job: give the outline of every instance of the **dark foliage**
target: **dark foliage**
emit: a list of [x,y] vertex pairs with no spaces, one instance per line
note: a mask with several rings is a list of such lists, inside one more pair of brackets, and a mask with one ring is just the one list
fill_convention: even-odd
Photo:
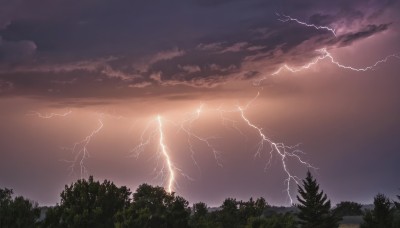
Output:
[[375,196],[374,201],[374,209],[370,211],[366,211],[365,215],[364,216],[364,224],[361,226],[364,228],[390,228],[392,227],[394,210],[391,206],[391,202],[390,201],[386,196],[382,194],[379,194]]
[[327,199],[327,195],[321,190],[319,190],[319,186],[316,181],[312,176],[308,170],[306,180],[303,180],[303,187],[298,186],[298,190],[299,194],[297,197],[299,203],[297,206],[300,211],[297,216],[300,220],[301,227],[306,228],[314,228],[325,227],[323,228],[337,227],[338,219],[334,216],[332,214],[330,210],[331,206],[330,200]]
[[4,188],[6,189],[0,189],[0,228],[17,228],[34,227],[38,218],[39,218],[40,212],[39,208],[37,207],[37,203],[34,203],[28,200],[21,196],[15,197],[13,200],[12,196],[13,192],[11,189]]
[[338,204],[336,206],[333,210],[334,215],[338,217],[349,216],[359,216],[363,215],[362,206],[361,204],[355,202],[345,201],[343,202],[341,202]]
[[147,184],[141,184],[133,195],[133,203],[127,208],[118,213],[116,227],[170,227],[189,227],[188,223],[190,214],[190,211],[188,207],[188,202],[183,198],[172,193],[168,193],[161,187],[154,187]]
[[44,227],[113,227],[115,222],[115,216],[118,211],[122,210],[128,206],[130,202],[129,197],[131,193],[126,187],[121,187],[119,188],[111,182],[106,180],[102,183],[93,180],[92,175],[88,180],[82,179],[69,186],[66,185],[64,190],[61,194],[61,203],[53,208],[48,210],[46,218],[44,222]]
[[252,217],[248,219],[248,224],[247,222],[246,228],[296,228],[296,223],[295,218],[292,214],[288,213],[284,214],[276,214],[269,217]]
[[395,201],[394,203],[397,210],[400,210],[400,200],[400,195],[397,195],[397,199],[399,200],[398,202]]
[[190,226],[196,228],[202,228],[209,227],[210,224],[209,223],[210,219],[209,218],[208,219],[209,215],[206,203],[201,202],[193,204],[192,211],[192,215],[190,219]]
[[[251,198],[247,201],[239,201],[234,198],[226,198],[221,206],[210,211],[206,204],[201,202],[194,204],[192,208],[188,208],[188,201],[174,193],[168,193],[161,187],[144,184],[140,185],[133,196],[128,188],[115,186],[112,182],[106,180],[102,183],[94,181],[92,176],[87,180],[82,179],[70,185],[66,185],[61,194],[61,202],[54,207],[42,208],[46,213],[44,221],[39,221],[40,210],[36,204],[20,196],[13,198],[11,189],[0,189],[0,228],[39,227],[53,228],[74,227],[105,227],[128,228],[133,227],[156,228],[184,228],[188,227],[199,228],[299,228],[323,228],[338,227],[338,218],[345,216],[354,216],[362,214],[361,205],[354,202],[340,202],[332,211],[330,202],[309,171],[301,186],[298,186],[298,213],[293,215],[293,212],[279,213],[277,209],[269,206],[263,198],[255,199]],[[362,228],[400,228],[400,202],[392,202],[382,194],[378,194],[374,199],[374,210],[364,212]]]

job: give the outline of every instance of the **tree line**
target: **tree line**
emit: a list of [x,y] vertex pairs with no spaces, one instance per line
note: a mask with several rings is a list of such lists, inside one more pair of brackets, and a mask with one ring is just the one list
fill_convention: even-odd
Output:
[[[233,228],[329,228],[337,227],[343,216],[363,216],[362,228],[400,228],[400,202],[392,201],[383,194],[375,195],[373,209],[363,211],[361,204],[353,202],[342,202],[332,208],[331,203],[327,196],[320,188],[315,178],[307,171],[307,176],[298,187],[297,204],[293,205],[297,210],[280,214],[262,198],[255,199],[251,198],[247,201],[239,201],[233,198],[227,198],[217,210],[210,210],[204,202],[194,203],[190,208],[188,201],[174,193],[168,193],[161,187],[141,184],[133,194],[126,186],[118,187],[107,179],[101,183],[91,176],[87,179],[80,179],[70,185],[66,185],[60,195],[62,200],[56,206],[47,208],[39,208],[38,204],[20,196],[14,197],[11,189],[0,189],[0,228],[7,228],[44,227],[49,228],[80,227],[105,227],[128,228],[132,227],[159,228],[206,228],[210,227]],[[41,211],[45,212],[45,216],[41,215]]]

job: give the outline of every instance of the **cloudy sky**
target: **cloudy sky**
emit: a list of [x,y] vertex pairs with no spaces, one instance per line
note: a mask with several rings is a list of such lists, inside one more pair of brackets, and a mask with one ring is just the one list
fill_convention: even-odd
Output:
[[[191,202],[203,201],[210,205],[219,205],[226,196],[241,199],[264,196],[270,204],[287,205],[291,202],[286,191],[284,161],[290,173],[302,178],[307,170],[292,154],[315,167],[312,171],[333,202],[348,200],[369,203],[378,192],[392,196],[399,194],[400,128],[399,72],[400,68],[400,3],[396,0],[340,1],[190,0],[153,1],[103,0],[0,0],[0,187],[7,187],[44,205],[52,205],[59,201],[59,194],[65,185],[83,176],[93,175],[98,179],[106,178],[134,189],[143,182],[166,187],[171,176],[160,146],[159,126],[156,117],[161,116],[164,139],[175,176],[172,189]],[[305,153],[290,154],[284,159],[265,142],[263,150],[258,151],[261,138],[258,130],[272,141],[296,147]],[[289,194],[292,198],[296,193],[295,183],[291,180]],[[146,144],[144,150],[134,150],[141,142]],[[86,169],[81,172],[81,160]]]

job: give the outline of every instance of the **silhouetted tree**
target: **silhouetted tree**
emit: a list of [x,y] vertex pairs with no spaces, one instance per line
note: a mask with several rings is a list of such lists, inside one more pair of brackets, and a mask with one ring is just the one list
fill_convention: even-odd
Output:
[[0,189],[0,228],[16,228],[35,227],[36,222],[40,215],[40,211],[36,204],[30,201],[21,196],[15,197],[13,200],[12,196],[13,192],[11,189],[4,188],[6,189]]
[[395,201],[394,203],[397,210],[400,210],[400,200],[400,195],[397,195],[397,199],[399,200],[398,202]]
[[190,219],[190,226],[194,228],[205,228],[210,226],[210,218],[208,218],[208,211],[206,203],[200,202],[198,203],[193,204],[192,211],[192,215]]
[[364,223],[362,225],[363,228],[388,228],[392,227],[393,211],[390,200],[384,195],[383,194],[379,194],[375,196],[374,201],[374,209],[366,212],[363,219],[364,219]]
[[397,199],[399,200],[398,202],[394,201],[395,206],[394,210],[395,208],[393,215],[393,222],[392,227],[400,227],[400,195],[397,195]]
[[175,196],[170,207],[168,209],[168,224],[172,226],[169,227],[181,227],[179,228],[189,227],[188,223],[190,215],[190,210],[188,207],[189,204],[187,200],[186,201],[183,197],[177,196]]
[[300,204],[296,205],[300,211],[298,214],[299,222],[302,228],[323,228],[337,227],[338,219],[332,215],[330,210],[331,206],[330,200],[327,199],[327,195],[323,193],[323,190],[319,191],[319,186],[316,181],[308,170],[306,179],[302,181],[304,187],[298,186],[298,194],[297,198]]
[[146,227],[150,228],[154,227],[188,227],[188,223],[190,214],[190,210],[188,207],[188,203],[184,198],[177,196],[173,193],[168,193],[161,187],[156,187],[146,184],[141,184],[133,195],[133,201],[129,208],[123,210],[118,213],[116,227]]
[[70,185],[71,186],[66,185],[64,190],[61,194],[61,203],[52,209],[48,210],[46,219],[43,223],[51,227],[113,227],[115,222],[115,216],[117,212],[129,206],[130,201],[129,197],[131,193],[129,189],[124,186],[119,188],[111,182],[106,180],[102,183],[93,180],[91,175],[88,180],[82,179]]
[[349,216],[356,216],[363,215],[362,206],[361,204],[355,202],[345,201],[343,202],[341,202],[338,204],[336,206],[333,210],[334,215],[338,217]]
[[248,222],[248,218],[256,218],[261,217],[266,207],[268,206],[264,198],[258,198],[255,202],[252,197],[249,201],[238,201],[233,198],[226,198],[220,207],[220,209],[212,212],[208,212],[205,204],[203,203],[193,204],[193,214],[191,218],[191,227],[233,227],[231,228],[240,227],[245,227]]
[[221,207],[221,209],[219,213],[219,221],[221,226],[224,227],[230,228],[239,227],[239,222],[240,220],[238,216],[239,214],[238,206],[238,202],[233,198],[228,198],[226,199],[225,199]]
[[261,216],[264,210],[267,206],[265,199],[261,197],[255,201],[251,197],[249,201],[241,201],[237,204],[239,204],[238,214],[240,225],[244,225],[243,226],[247,224],[247,220],[252,217],[257,217]]
[[63,227],[67,227],[66,223],[62,226],[60,223],[61,215],[61,210],[59,205],[57,204],[56,206],[48,208],[46,212],[46,216],[44,220],[44,221],[41,222],[40,227],[47,228],[54,228]]
[[196,217],[202,217],[206,216],[207,212],[208,214],[207,205],[205,203],[201,202],[198,203],[194,204],[193,205],[193,216]]
[[256,215],[262,215],[262,214],[267,207],[269,207],[269,206],[266,201],[263,197],[261,197],[257,199],[255,203]]

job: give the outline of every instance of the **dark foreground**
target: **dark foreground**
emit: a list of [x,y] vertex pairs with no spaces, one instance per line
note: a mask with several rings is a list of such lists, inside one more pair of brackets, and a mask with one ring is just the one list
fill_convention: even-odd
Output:
[[368,210],[360,204],[353,202],[342,202],[331,208],[331,202],[308,171],[307,177],[298,188],[297,204],[289,208],[270,206],[262,197],[255,200],[251,198],[247,201],[239,201],[233,198],[226,198],[220,207],[213,209],[208,208],[206,204],[201,202],[193,204],[190,208],[188,201],[174,193],[168,193],[161,187],[154,187],[147,184],[141,184],[133,194],[126,186],[118,187],[111,182],[106,180],[101,183],[92,178],[79,180],[71,185],[67,185],[60,195],[61,199],[60,203],[53,207],[40,207],[35,203],[20,196],[14,197],[11,189],[0,189],[0,228],[37,227],[152,227],[175,227],[179,228],[192,227],[219,227],[290,228],[300,227],[305,228],[354,227],[377,228],[400,228],[400,203],[389,199],[385,195],[379,194],[374,198],[374,204]]

